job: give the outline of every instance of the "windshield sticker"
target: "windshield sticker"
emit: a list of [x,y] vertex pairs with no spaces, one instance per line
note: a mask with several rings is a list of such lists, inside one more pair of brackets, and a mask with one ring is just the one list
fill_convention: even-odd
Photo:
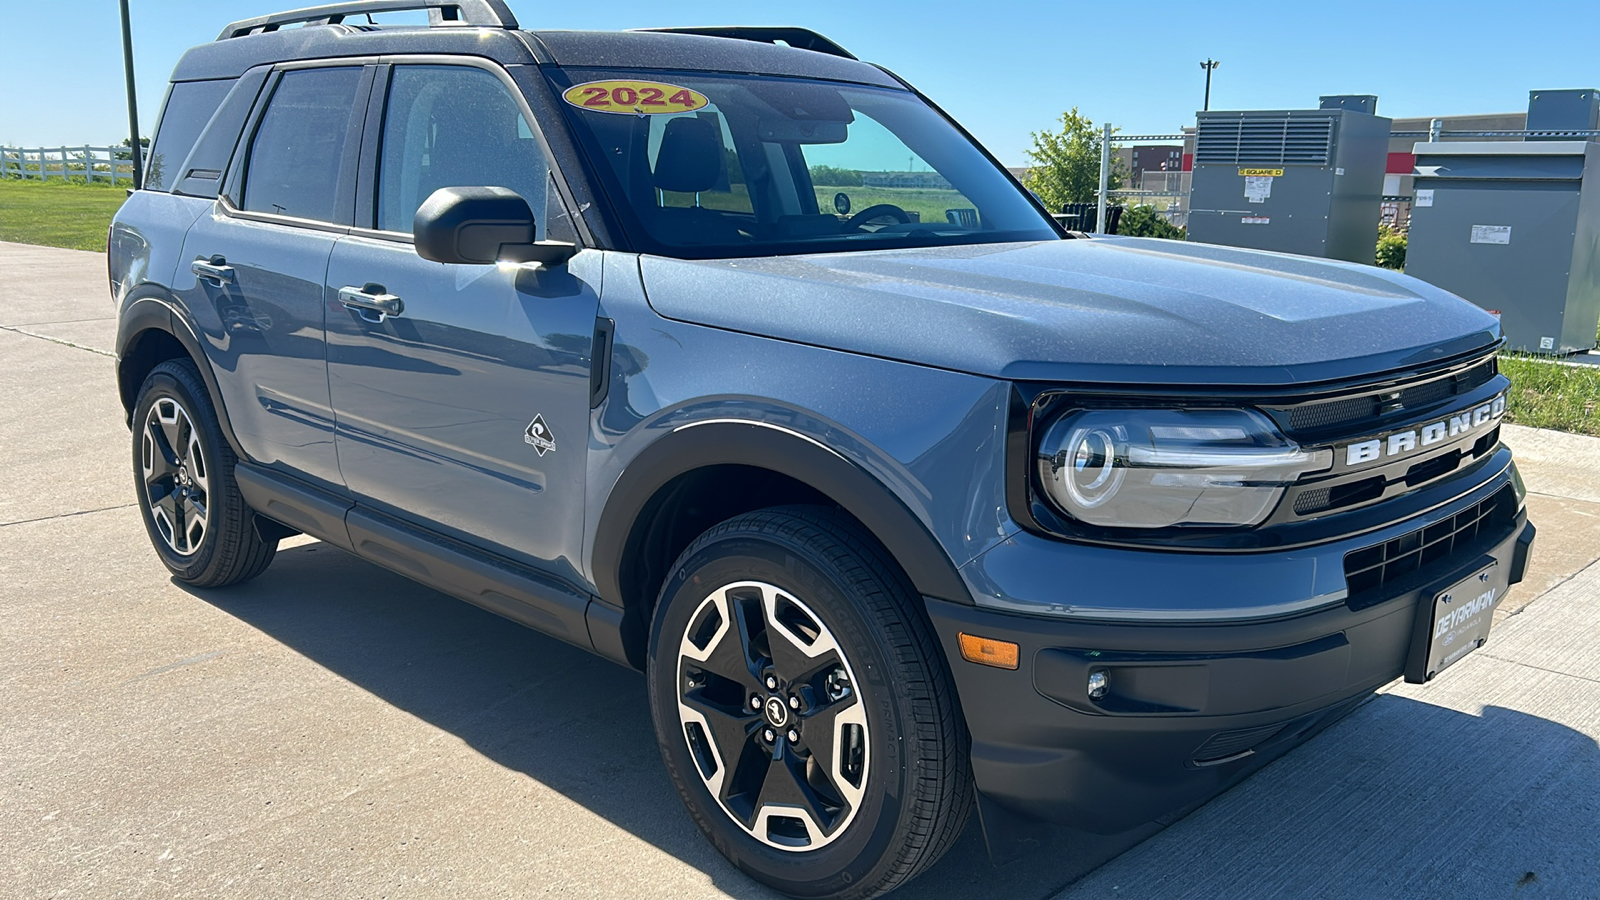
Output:
[[566,102],[578,108],[602,112],[635,115],[653,115],[691,112],[706,107],[710,101],[703,94],[680,86],[663,83],[631,80],[607,80],[575,85],[562,94]]

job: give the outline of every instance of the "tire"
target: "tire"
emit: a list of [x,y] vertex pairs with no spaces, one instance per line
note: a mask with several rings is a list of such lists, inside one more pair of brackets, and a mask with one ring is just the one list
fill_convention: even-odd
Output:
[[194,364],[186,359],[166,361],[152,370],[141,387],[133,418],[132,456],[136,495],[144,524],[158,555],[177,581],[196,587],[213,588],[240,583],[261,574],[274,558],[277,540],[262,540],[255,527],[254,512],[245,502],[232,475],[237,458],[222,434],[211,399]]
[[647,669],[650,704],[665,765],[694,820],[719,852],[754,879],[794,897],[869,899],[902,885],[939,859],[961,832],[973,803],[968,740],[945,660],[920,605],[920,597],[874,538],[853,521],[826,507],[794,506],[748,513],[711,528],[682,553],[663,587],[652,623]]

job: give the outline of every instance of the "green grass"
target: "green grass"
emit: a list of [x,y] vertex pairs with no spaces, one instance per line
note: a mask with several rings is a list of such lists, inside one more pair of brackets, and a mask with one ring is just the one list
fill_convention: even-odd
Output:
[[0,241],[35,244],[81,250],[105,251],[108,228],[112,218],[126,197],[124,186],[70,184],[57,181],[42,182],[5,179],[0,181]]
[[1507,420],[1521,425],[1600,436],[1600,366],[1570,365],[1518,354],[1505,354],[1500,357],[1500,370],[1511,380],[1512,386],[1508,394]]

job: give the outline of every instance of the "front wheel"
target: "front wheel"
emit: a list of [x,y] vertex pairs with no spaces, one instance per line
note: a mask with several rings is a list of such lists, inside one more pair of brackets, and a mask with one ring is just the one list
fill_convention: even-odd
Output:
[[894,889],[927,868],[947,850],[963,826],[972,801],[967,741],[941,651],[918,604],[921,600],[876,542],[853,521],[821,507],[788,507],[743,515],[710,529],[684,552],[663,589],[653,623],[648,668],[651,707],[664,760],[690,812],[717,849],[752,877],[786,893],[801,897],[868,898]]

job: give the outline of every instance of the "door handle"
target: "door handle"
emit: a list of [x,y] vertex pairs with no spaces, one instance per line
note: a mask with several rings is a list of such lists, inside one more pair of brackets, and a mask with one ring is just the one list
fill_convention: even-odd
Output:
[[232,282],[235,276],[234,268],[226,264],[225,258],[221,255],[214,255],[209,258],[196,258],[191,265],[191,271],[200,278],[220,284]]
[[347,286],[340,289],[338,295],[341,304],[362,313],[375,312],[379,315],[376,321],[380,322],[388,317],[400,315],[404,310],[404,304],[399,296],[387,293],[383,285],[369,283],[361,287]]

